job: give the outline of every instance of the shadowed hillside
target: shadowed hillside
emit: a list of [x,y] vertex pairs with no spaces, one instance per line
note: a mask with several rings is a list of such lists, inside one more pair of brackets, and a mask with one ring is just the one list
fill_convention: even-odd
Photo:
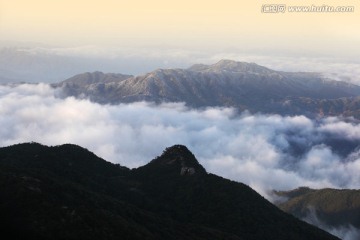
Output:
[[246,185],[228,180],[206,172],[186,146],[176,145],[165,150],[163,154],[144,166],[133,170],[104,161],[85,149],[71,144],[53,147],[49,147],[34,143],[26,143],[0,149],[0,182],[1,196],[0,201],[1,221],[6,224],[1,225],[3,234],[10,234],[12,239],[166,239],[314,239],[338,239],[329,234],[303,222],[281,211]]
[[291,191],[275,192],[275,194],[285,198],[286,200],[282,202],[279,202],[278,206],[285,211],[290,213],[300,218],[305,218],[314,211],[318,219],[329,226],[336,227],[352,225],[357,228],[360,228],[360,190],[341,189],[321,189],[317,190],[303,187]]

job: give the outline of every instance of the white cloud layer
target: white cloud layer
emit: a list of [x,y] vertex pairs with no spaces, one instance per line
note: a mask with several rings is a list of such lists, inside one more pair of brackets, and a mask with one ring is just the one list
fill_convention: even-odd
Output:
[[[18,143],[33,141],[48,145],[71,143],[77,144],[87,148],[108,161],[131,167],[135,167],[145,164],[158,155],[166,148],[174,144],[184,144],[193,152],[201,163],[208,171],[249,185],[264,195],[268,189],[288,190],[301,186],[317,188],[329,187],[360,188],[360,151],[356,147],[360,144],[359,134],[360,124],[344,122],[336,118],[329,118],[319,121],[311,120],[303,116],[283,117],[276,115],[251,115],[244,113],[239,115],[231,108],[210,108],[203,110],[188,109],[182,103],[172,103],[157,105],[142,102],[125,105],[106,106],[72,98],[62,99],[56,98],[56,91],[45,84],[32,85],[24,84],[16,87],[0,86],[0,147]],[[345,153],[337,153],[336,148],[343,149],[339,144],[348,142],[355,146]]]

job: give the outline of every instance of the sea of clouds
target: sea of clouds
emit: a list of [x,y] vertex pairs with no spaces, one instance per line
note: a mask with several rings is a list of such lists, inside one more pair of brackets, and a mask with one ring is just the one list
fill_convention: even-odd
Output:
[[[246,112],[240,113],[230,108],[208,108],[200,110],[190,109],[182,103],[166,103],[159,105],[143,102],[115,105],[102,105],[85,100],[81,100],[71,97],[64,99],[58,98],[61,90],[52,88],[47,84],[23,84],[19,85],[0,85],[0,147],[25,142],[37,142],[47,145],[56,145],[71,143],[87,148],[106,160],[132,168],[143,165],[162,153],[165,148],[177,144],[187,145],[207,171],[237,181],[247,184],[271,200],[270,190],[288,190],[303,186],[314,188],[360,188],[360,124],[356,120],[332,117],[314,120],[301,116],[285,117],[277,115],[252,115]],[[347,240],[357,239],[360,231],[350,226],[333,230],[316,221],[316,216],[309,216],[307,220]]]
[[[132,168],[143,165],[162,153],[165,148],[177,144],[184,144],[192,151],[206,170],[224,177],[247,184],[269,199],[274,200],[269,190],[289,190],[301,186],[308,186],[312,188],[360,188],[360,121],[335,117],[319,119],[310,119],[303,116],[286,117],[277,115],[252,115],[246,112],[240,113],[230,108],[210,108],[199,110],[188,108],[182,103],[170,103],[158,105],[144,102],[116,105],[100,105],[89,101],[72,98],[60,99],[61,93],[46,84],[23,84],[15,86],[0,85],[0,147],[25,142],[35,141],[47,145],[55,145],[71,143],[87,148],[106,160]],[[325,77],[360,85],[360,61],[358,57],[327,56],[302,52],[277,51],[233,49],[187,49],[172,47],[144,47],[134,48],[94,46],[57,47],[35,44],[14,43],[14,45],[4,44],[0,41],[0,83],[29,82],[58,82],[79,73],[99,71],[139,75],[160,68],[187,68],[194,64],[213,64],[223,59],[230,59],[238,61],[253,62],[278,71],[304,72],[321,72]],[[350,226],[333,228],[321,222],[313,210],[304,220],[346,240],[359,240],[360,230]]]
[[[238,113],[232,108],[210,108],[198,110],[188,108],[181,103],[170,103],[158,105],[143,102],[117,105],[101,105],[85,100],[79,100],[71,97],[64,99],[57,98],[58,91],[45,84],[24,84],[16,86],[0,86],[0,147],[18,143],[33,141],[48,145],[57,145],[67,143],[77,144],[87,148],[106,160],[132,168],[143,165],[162,153],[165,148],[177,144],[184,144],[193,152],[201,163],[208,171],[249,185],[265,196],[270,189],[285,190],[302,186],[308,186],[314,188],[332,187],[337,188],[360,188],[360,151],[357,147],[360,143],[360,125],[354,121],[344,121],[335,117],[315,120],[311,120],[303,116],[285,117],[277,115],[251,115],[247,113]],[[347,152],[341,151],[341,142],[352,147]]]

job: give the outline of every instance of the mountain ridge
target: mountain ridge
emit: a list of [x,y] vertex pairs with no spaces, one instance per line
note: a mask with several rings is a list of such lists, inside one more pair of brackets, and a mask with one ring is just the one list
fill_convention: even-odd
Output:
[[[0,200],[1,218],[6,224],[1,226],[5,233],[9,233],[14,237],[27,237],[27,239],[118,239],[210,239],[262,239],[270,237],[274,239],[338,239],[325,232],[296,219],[278,209],[246,185],[228,180],[206,172],[193,155],[185,146],[177,145],[166,149],[163,154],[146,165],[136,169],[130,169],[107,162],[85,149],[71,144],[49,147],[35,143],[26,143],[0,148],[0,185],[3,195]],[[195,173],[182,174],[182,161],[186,168],[195,168]]]
[[316,216],[321,222],[334,228],[338,227],[342,227],[350,225],[360,229],[360,190],[350,189],[334,189],[330,188],[320,189],[313,189],[305,187],[301,187],[290,191],[275,191],[274,194],[280,197],[286,198],[286,199],[277,203],[278,206],[285,211],[301,219],[305,219],[313,211],[315,211]]
[[111,104],[128,103],[140,101],[146,101],[158,103],[167,102],[184,102],[187,106],[196,108],[207,107],[232,107],[242,111],[247,110],[252,113],[266,113],[286,115],[294,115],[301,114],[311,117],[340,115],[360,117],[359,112],[351,106],[358,105],[356,98],[360,95],[360,86],[333,80],[323,77],[319,73],[303,72],[285,72],[272,70],[254,63],[238,62],[230,60],[222,60],[212,65],[197,64],[185,69],[160,69],[138,76],[122,75],[107,82],[92,82],[86,85],[86,78],[92,78],[87,75],[77,76],[51,86],[62,89],[63,97],[72,96],[80,98],[86,98],[102,104]]

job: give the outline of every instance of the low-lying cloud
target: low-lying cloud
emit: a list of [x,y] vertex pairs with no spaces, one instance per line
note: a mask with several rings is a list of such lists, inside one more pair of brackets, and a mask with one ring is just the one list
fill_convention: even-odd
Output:
[[287,190],[302,186],[308,186],[314,188],[332,187],[337,188],[360,188],[360,161],[359,138],[360,124],[335,118],[327,118],[320,120],[311,120],[303,116],[285,117],[274,115],[251,115],[247,113],[239,113],[229,108],[211,108],[200,110],[189,109],[181,103],[170,103],[159,105],[144,102],[112,106],[95,104],[89,101],[70,98],[62,99],[56,98],[57,91],[45,84],[24,84],[16,87],[0,86],[0,147],[18,143],[33,141],[48,145],[71,143],[77,144],[87,148],[108,161],[121,164],[132,168],[145,164],[158,155],[166,148],[174,144],[184,144],[189,148],[208,171],[249,185],[264,195],[269,189]]

